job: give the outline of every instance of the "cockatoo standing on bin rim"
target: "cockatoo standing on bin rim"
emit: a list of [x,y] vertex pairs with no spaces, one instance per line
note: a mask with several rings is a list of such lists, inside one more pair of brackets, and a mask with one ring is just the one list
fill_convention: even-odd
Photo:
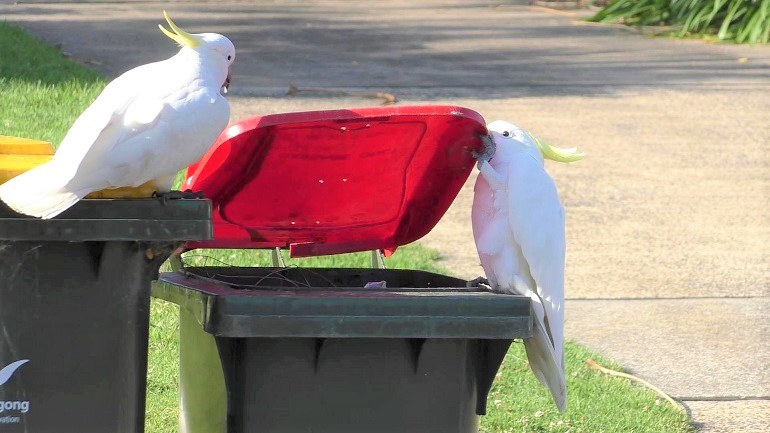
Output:
[[164,15],[172,31],[159,26],[162,31],[181,46],[180,51],[169,59],[136,67],[110,82],[97,98],[79,117],[68,132],[51,161],[22,174],[0,186],[0,199],[17,212],[46,219],[56,216],[90,193],[98,190],[129,186],[134,187],[151,181],[159,192],[169,192],[177,172],[200,158],[214,142],[229,121],[230,109],[227,101],[220,92],[226,92],[230,83],[230,69],[235,57],[235,47],[227,37],[212,33],[190,34],[177,27],[164,11]]
[[566,386],[564,364],[564,338],[563,334],[564,312],[565,229],[564,210],[559,200],[554,182],[544,169],[544,158],[565,162],[577,161],[584,156],[575,149],[560,149],[545,145],[517,126],[504,121],[494,121],[487,125],[493,145],[478,159],[480,173],[475,184],[472,217],[473,233],[481,264],[493,291],[523,295],[531,298],[534,317],[533,337],[523,340],[531,369],[540,382],[549,389],[560,412],[566,408]]

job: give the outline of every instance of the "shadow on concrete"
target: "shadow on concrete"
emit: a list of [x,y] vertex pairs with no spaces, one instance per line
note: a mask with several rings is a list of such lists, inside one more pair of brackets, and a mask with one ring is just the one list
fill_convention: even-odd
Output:
[[[761,62],[740,63],[734,53],[693,41],[652,40],[613,28],[577,25],[571,19],[547,14],[525,7],[492,8],[477,2],[465,5],[407,4],[400,2],[398,7],[381,6],[372,12],[363,6],[332,3],[323,7],[301,5],[207,4],[174,6],[178,23],[191,31],[216,31],[230,36],[238,49],[234,80],[235,94],[268,94],[293,84],[303,88],[398,89],[401,95],[417,92],[422,98],[431,93],[450,94],[456,92],[488,98],[505,98],[522,95],[602,95],[629,87],[662,88],[718,85],[769,86],[770,74]],[[19,12],[42,19],[23,22],[23,26],[53,42],[63,41],[67,49],[78,55],[103,61],[100,69],[112,78],[136,65],[173,55],[175,47],[157,31],[160,13],[153,12],[154,5],[138,17],[135,13],[110,13],[110,20],[98,19],[98,9],[76,10],[84,19],[71,16],[54,26],[44,16],[52,10],[32,5]],[[13,21],[13,9],[6,18]]]

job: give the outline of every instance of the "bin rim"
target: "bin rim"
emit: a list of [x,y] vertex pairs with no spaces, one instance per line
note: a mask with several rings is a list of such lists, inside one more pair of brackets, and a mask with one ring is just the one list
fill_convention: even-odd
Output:
[[442,338],[507,339],[530,338],[534,326],[531,300],[528,296],[495,293],[478,288],[463,290],[457,288],[435,287],[424,290],[379,289],[367,290],[354,290],[344,287],[317,288],[313,290],[279,290],[269,287],[249,289],[236,289],[221,281],[178,272],[160,273],[152,288],[153,296],[175,304],[193,315],[204,331],[217,337],[235,338]]

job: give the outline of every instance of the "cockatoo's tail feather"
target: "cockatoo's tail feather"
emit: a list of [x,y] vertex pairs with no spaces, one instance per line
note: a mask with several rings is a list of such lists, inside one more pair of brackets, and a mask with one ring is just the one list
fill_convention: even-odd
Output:
[[193,48],[201,45],[202,42],[199,36],[187,32],[178,27],[170,18],[164,9],[163,13],[166,20],[173,32],[168,30],[160,24],[158,25],[160,29],[164,34],[178,43],[182,47],[186,46]]
[[569,149],[555,147],[542,142],[534,137],[533,138],[544,158],[559,162],[569,163],[581,160],[585,156],[583,152],[578,152],[576,148],[567,148]]
[[62,179],[63,170],[52,161],[39,166],[12,179],[0,186],[0,199],[16,212],[40,218],[47,219],[54,217],[70,207],[90,192],[86,190],[78,192],[69,190],[66,186],[67,179]]
[[539,321],[535,321],[532,338],[523,340],[529,365],[536,377],[550,392],[559,411],[562,412],[566,409],[567,401],[566,380],[562,366],[555,359],[559,357],[555,354],[554,348],[548,336],[547,331]]

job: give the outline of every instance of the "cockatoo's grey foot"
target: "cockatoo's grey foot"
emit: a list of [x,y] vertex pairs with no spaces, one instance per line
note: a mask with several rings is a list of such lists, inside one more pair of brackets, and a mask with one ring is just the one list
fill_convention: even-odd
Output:
[[155,192],[153,196],[161,199],[164,203],[170,200],[191,199],[201,199],[205,198],[204,193],[199,191],[200,192],[194,192],[190,189],[183,191],[178,191],[174,190],[165,192]]
[[474,288],[476,287],[491,291],[492,289],[487,278],[480,276],[476,278],[467,282],[466,283],[466,287],[469,288]]
[[466,287],[475,287],[479,285],[477,284],[484,283],[488,284],[488,280],[484,277],[483,276],[479,276],[474,279],[469,281],[466,283]]

